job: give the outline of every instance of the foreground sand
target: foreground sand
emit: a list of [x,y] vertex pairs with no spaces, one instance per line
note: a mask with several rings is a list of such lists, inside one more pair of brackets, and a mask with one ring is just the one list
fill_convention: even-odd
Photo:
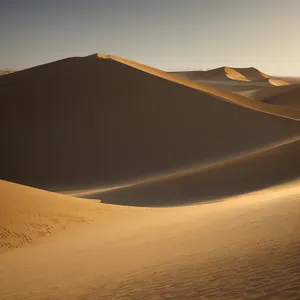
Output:
[[[35,220],[39,223],[51,224],[45,216],[51,214],[60,223],[63,217],[59,210],[55,211],[56,204],[69,211],[66,229],[35,240],[32,244],[19,249],[8,250],[0,255],[0,287],[1,299],[9,300],[26,299],[195,299],[299,299],[300,295],[300,201],[300,181],[254,193],[229,199],[225,201],[193,206],[166,208],[136,208],[113,206],[89,200],[81,200],[29,188],[2,181],[0,186],[1,196],[0,227],[11,229],[10,219],[2,219],[10,209],[15,224],[23,223],[34,215],[35,211],[44,216],[43,220]],[[76,215],[76,209],[80,209],[79,216],[87,221],[72,229],[68,226]],[[1,213],[6,206],[6,213]],[[6,239],[1,234],[1,241]],[[26,204],[22,206],[24,199]]]

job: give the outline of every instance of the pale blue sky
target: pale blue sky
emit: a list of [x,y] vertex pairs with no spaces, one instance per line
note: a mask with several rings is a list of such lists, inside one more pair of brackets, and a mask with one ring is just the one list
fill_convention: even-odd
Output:
[[300,39],[299,35],[300,21],[300,0],[295,0],[0,0],[0,68],[8,67],[21,69],[71,56],[83,56],[98,52],[120,56],[166,70],[213,68],[225,65],[240,67],[254,66],[269,74],[282,75],[300,75]]

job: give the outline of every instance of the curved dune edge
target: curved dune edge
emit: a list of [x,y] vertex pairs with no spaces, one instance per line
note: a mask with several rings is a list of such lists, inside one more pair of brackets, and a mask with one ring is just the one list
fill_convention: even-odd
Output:
[[51,237],[82,225],[89,224],[100,218],[103,221],[114,217],[111,212],[116,213],[123,210],[121,207],[112,207],[109,205],[102,205],[98,202],[80,199],[69,196],[29,187],[1,180],[0,181],[0,253],[15,249],[26,247],[45,240],[45,237]]
[[253,80],[260,79],[266,79],[270,78],[270,76],[253,67],[248,67],[242,68],[236,67],[232,67],[235,71],[241,74],[246,78],[251,81]]
[[275,115],[282,117],[296,120],[300,120],[300,112],[281,107],[277,107],[266,103],[254,102],[249,99],[226,91],[222,91],[212,87],[206,84],[195,82],[182,78],[176,76],[158,69],[125,59],[110,55],[103,55],[98,52],[97,57],[103,59],[110,59],[132,67],[153,75],[190,87],[215,96],[224,100],[226,100],[238,105],[255,110]]
[[299,83],[294,85],[290,85],[291,89],[287,89],[286,93],[282,94],[273,95],[267,98],[263,99],[264,102],[269,104],[276,105],[280,107],[286,107],[290,109],[298,110],[299,112],[300,108],[300,87]]
[[244,81],[246,82],[251,81],[245,77],[245,76],[234,69],[229,67],[225,67],[224,70],[226,74],[226,76],[230,79],[240,81]]
[[242,155],[218,162],[170,173],[165,175],[150,178],[112,188],[86,191],[74,193],[75,196],[96,199],[100,199],[105,203],[135,206],[179,206],[193,204],[204,201],[221,199],[240,194],[248,193],[282,183],[283,182],[294,180],[300,177],[300,162],[298,162],[298,156],[300,152],[300,139],[297,139],[272,146],[255,152]]
[[[263,113],[226,102],[206,93],[173,82],[112,60],[99,59],[95,54],[82,58],[72,58],[19,72],[1,80],[1,99],[4,99],[1,111],[2,154],[3,162],[0,169],[2,179],[27,185],[56,191],[101,185],[110,185],[129,180],[134,180],[191,165],[215,161],[239,153],[263,147],[299,135],[300,122]],[[12,87],[8,89],[4,87],[8,82]]]
[[269,98],[281,96],[286,98],[288,99],[289,98],[287,94],[285,94],[297,88],[297,85],[292,85],[288,84],[290,85],[276,86],[263,88],[257,89],[259,88],[240,91],[236,91],[234,92],[238,94],[253,100],[267,102]]
[[[295,147],[300,149],[300,136],[297,138],[291,139],[277,143],[261,149],[250,152],[242,153],[238,155],[235,155],[224,160],[218,161],[189,168],[180,169],[174,170],[165,174],[159,174],[151,177],[129,182],[125,182],[118,185],[99,188],[95,188],[85,189],[60,191],[60,193],[71,196],[76,197],[84,198],[86,197],[91,198],[96,197],[99,193],[103,193],[129,188],[136,187],[140,185],[163,181],[172,179],[181,178],[185,176],[193,175],[198,172],[202,172],[208,170],[216,169],[224,167],[224,166],[233,164],[237,162],[242,162],[250,158],[259,156],[260,155],[266,155],[271,152],[275,150],[280,149],[284,153],[285,148],[291,147],[293,148]],[[300,171],[299,174],[300,177]]]
[[[180,71],[168,72],[176,75],[185,77],[191,80],[220,80],[229,78],[229,79],[237,81],[242,81],[249,82],[271,78],[270,76],[262,72],[257,69],[252,67],[244,68],[239,68],[227,66],[223,66],[218,68],[205,71]],[[225,76],[228,75],[230,76]]]
[[[153,299],[172,298],[197,300],[204,297],[208,299],[249,299],[256,295],[271,299],[274,295],[283,299],[297,299],[300,276],[299,266],[300,262],[299,211],[300,181],[229,199],[227,201],[189,207],[152,209],[139,209],[139,213],[135,215],[131,209],[126,220],[121,213],[116,213],[117,219],[107,219],[101,223],[93,222],[73,232],[34,246],[5,253],[0,256],[0,269],[1,297],[6,300],[27,299],[35,300],[42,299],[101,299],[105,300],[112,299]],[[7,183],[12,193],[20,187]],[[29,190],[22,189],[21,195],[25,195]],[[18,197],[18,204],[22,203],[22,198]]]

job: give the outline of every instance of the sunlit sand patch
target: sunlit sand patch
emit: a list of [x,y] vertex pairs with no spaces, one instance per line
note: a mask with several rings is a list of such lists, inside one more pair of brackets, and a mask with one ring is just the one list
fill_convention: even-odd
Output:
[[228,67],[225,67],[224,71],[226,72],[226,76],[231,79],[233,80],[244,81],[249,81],[245,76],[233,69]]
[[281,86],[290,85],[290,84],[282,80],[274,79],[270,78],[269,80],[270,84],[272,84],[274,86]]

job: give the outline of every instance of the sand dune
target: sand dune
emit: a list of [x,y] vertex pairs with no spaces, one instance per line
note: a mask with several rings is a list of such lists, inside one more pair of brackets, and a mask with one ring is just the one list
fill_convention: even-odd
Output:
[[[31,222],[32,216],[37,215],[37,225],[45,221],[38,219],[40,215],[48,215],[61,221],[66,207],[69,215],[67,222],[74,222],[70,217],[78,213],[86,219],[76,230],[66,230],[52,237],[43,237],[44,242],[34,243],[23,248],[0,254],[0,282],[1,298],[6,300],[75,299],[117,299],[223,299],[280,299],[299,300],[300,263],[299,182],[229,199],[225,201],[203,205],[169,208],[148,209],[144,208],[122,208],[85,200],[78,200],[1,181],[0,190],[7,197],[4,206],[2,197],[1,217],[1,228],[11,228],[10,219],[15,224],[19,222]],[[5,243],[6,235],[1,234],[0,241]],[[56,209],[58,202],[62,209],[62,214]],[[99,205],[99,215],[95,212]],[[12,217],[7,219],[7,213]],[[2,213],[4,207],[6,213]]]
[[282,86],[287,86],[290,84],[287,82],[282,80],[270,78],[269,81],[273,86],[279,86],[277,87]]
[[[0,181],[0,253],[10,250],[25,247],[43,241],[47,237],[51,237],[63,232],[68,229],[73,229],[82,224],[87,224],[92,222],[99,217],[102,221],[115,217],[109,214],[110,210],[110,206],[99,206],[97,202],[83,200],[63,195],[27,187],[4,181]],[[118,212],[118,209],[113,210]]]
[[224,80],[229,79],[239,81],[243,81],[247,82],[253,80],[269,78],[269,76],[252,67],[248,68],[237,68],[225,66],[207,71],[202,71],[170,72],[176,75],[178,75],[194,81],[207,79],[210,80]]
[[[283,115],[288,115],[290,111],[296,118],[299,112],[263,103],[257,103],[245,98],[187,81],[143,65],[118,58],[103,59],[93,55],[85,58],[72,58],[17,72],[0,78],[0,97],[2,104],[0,115],[0,132],[2,141],[0,178],[27,185],[47,189],[71,189],[86,185],[102,185],[130,180],[197,164],[219,160],[243,152],[261,148],[299,135],[300,129],[300,122],[270,114],[277,112]],[[233,101],[240,101],[240,105],[229,103]],[[267,109],[271,110],[266,113],[258,111]]]
[[[234,92],[238,94],[253,100],[263,101],[266,100],[271,97],[278,96],[280,95],[285,96],[285,92],[286,93],[293,90],[293,89],[297,88],[297,85],[288,85],[286,86],[280,86],[274,87],[260,88],[252,89],[241,91],[236,91]],[[287,94],[287,98],[289,97]]]
[[286,82],[290,84],[296,84],[300,83],[300,77],[293,76],[295,77],[289,76],[272,76],[272,78],[285,81]]
[[[264,88],[246,97],[221,90],[203,81],[198,83],[194,76],[213,76],[241,88],[247,84],[258,87],[271,86],[272,78],[253,68],[222,68],[183,78],[131,61],[113,56],[97,54],[82,58],[71,58],[6,75],[0,77],[0,130],[1,142],[0,179],[0,298],[7,300],[85,300],[174,299],[180,300],[221,299],[299,300],[300,296],[300,211],[299,207],[300,187],[300,111],[297,107],[299,86]],[[65,194],[46,191],[28,186],[66,192]]]
[[[225,91],[237,92],[258,89],[266,88],[276,86],[290,85],[281,79],[277,78],[272,78],[268,75],[254,68],[242,68],[222,67],[220,68],[214,69],[207,71],[192,71],[174,72],[170,72],[171,74],[193,81],[200,83],[208,84],[218,89]],[[235,93],[243,96],[243,93]]]
[[246,78],[249,80],[254,80],[259,79],[270,78],[270,76],[253,67],[249,67],[247,68],[233,68],[235,71],[241,74]]
[[159,206],[182,205],[200,202],[201,201],[216,200],[235,195],[247,193],[300,178],[300,162],[298,158],[300,151],[300,140],[295,140],[279,145],[235,158],[206,165],[176,172],[143,181],[123,187],[109,190],[99,191],[95,190],[83,192],[80,196],[95,199],[101,199],[102,202],[114,204],[141,206]]
[[[300,113],[288,108],[281,108],[263,103],[254,102],[247,98],[233,94],[233,93],[218,89],[209,84],[202,82],[197,82],[178,77],[171,74],[136,62],[121,58],[109,55],[103,55],[98,53],[98,57],[105,59],[110,60],[124,64],[152,75],[154,75],[167,80],[195,89],[199,91],[208,93],[221,99],[244,107],[274,115],[280,116],[291,119],[300,120]],[[258,79],[255,84],[257,85],[261,81],[267,81],[270,85],[269,79]],[[251,81],[255,83],[255,80]],[[238,82],[236,81],[230,81],[233,82]]]
[[264,102],[274,105],[285,107],[292,109],[299,110],[300,108],[300,85],[298,84],[293,86],[294,88],[287,91],[286,93],[272,96],[265,99],[264,98]]

